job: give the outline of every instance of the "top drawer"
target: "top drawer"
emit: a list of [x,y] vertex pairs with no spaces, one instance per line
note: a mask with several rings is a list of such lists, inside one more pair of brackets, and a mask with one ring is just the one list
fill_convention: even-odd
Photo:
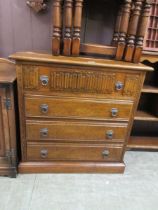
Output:
[[107,96],[113,98],[133,98],[137,95],[141,82],[140,75],[136,72],[118,72],[115,70],[108,70],[106,71],[102,69],[97,69],[93,70],[93,68],[87,67],[75,67],[77,66],[71,67],[49,67],[39,66],[23,65],[23,80],[24,90],[29,91],[54,92],[65,94],[63,93],[69,94],[91,95],[95,97],[103,95],[103,96]]

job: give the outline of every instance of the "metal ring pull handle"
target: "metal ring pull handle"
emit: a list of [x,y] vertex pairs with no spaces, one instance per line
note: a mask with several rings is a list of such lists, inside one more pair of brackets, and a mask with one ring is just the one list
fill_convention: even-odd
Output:
[[39,77],[41,78],[40,79],[41,83],[43,86],[47,86],[49,81],[49,80],[48,76],[43,75]]
[[113,130],[108,130],[106,133],[106,138],[108,139],[112,139],[113,138],[113,134],[114,134]]
[[48,128],[43,128],[41,129],[40,130],[40,136],[43,137],[47,137],[48,135]]
[[124,85],[123,84],[122,82],[118,81],[117,83],[116,81],[115,87],[117,91],[122,90]]
[[48,155],[48,150],[46,149],[41,149],[40,153],[41,157],[42,158],[46,158]]
[[108,151],[107,149],[103,151],[102,154],[104,157],[108,157],[110,153],[109,150]]
[[112,117],[116,117],[118,114],[118,109],[117,108],[113,108],[112,107],[111,112]]
[[47,104],[43,104],[41,105],[40,106],[41,112],[45,114],[48,112],[48,105]]

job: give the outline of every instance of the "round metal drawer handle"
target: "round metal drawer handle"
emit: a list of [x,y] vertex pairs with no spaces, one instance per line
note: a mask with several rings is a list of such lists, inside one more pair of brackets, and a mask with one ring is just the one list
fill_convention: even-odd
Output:
[[41,129],[40,130],[40,136],[43,137],[47,137],[48,135],[48,128],[43,128]]
[[112,117],[116,117],[118,114],[118,109],[117,108],[113,108],[112,107],[111,112]]
[[117,91],[122,90],[123,86],[124,86],[122,82],[118,81],[119,82],[116,82],[115,86],[116,90],[119,90]]
[[106,133],[106,138],[108,139],[112,139],[113,138],[113,134],[114,134],[113,130],[108,130]]
[[107,149],[103,151],[102,154],[104,157],[110,156],[108,155],[110,154],[109,149],[108,151]]
[[49,80],[48,76],[43,75],[39,77],[41,78],[40,79],[41,83],[43,86],[47,86],[49,81]]
[[41,149],[40,153],[41,157],[42,158],[46,158],[48,155],[48,150],[46,149]]
[[43,104],[41,105],[40,106],[41,112],[45,114],[48,112],[48,105],[47,104]]

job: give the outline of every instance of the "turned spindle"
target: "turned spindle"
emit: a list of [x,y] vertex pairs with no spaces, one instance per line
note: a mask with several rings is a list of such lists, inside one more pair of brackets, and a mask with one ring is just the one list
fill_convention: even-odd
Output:
[[116,60],[121,60],[123,57],[125,47],[126,43],[126,38],[128,27],[129,21],[131,10],[131,6],[132,0],[124,0],[124,4],[122,6],[122,15],[120,27],[119,41],[118,42],[116,56]]
[[62,24],[61,18],[62,16],[61,12],[62,10],[61,6],[62,2],[62,0],[54,0],[53,3],[53,28],[52,45],[52,54],[55,55],[59,55],[60,53],[61,38]]
[[112,43],[113,46],[117,46],[117,45],[119,38],[120,27],[121,23],[122,15],[122,4],[119,9],[119,10],[116,21],[115,26],[113,38]]
[[80,36],[81,28],[82,16],[83,0],[75,0],[75,7],[74,22],[73,26],[74,28],[73,35],[72,50],[72,55],[74,56],[78,56],[80,52]]
[[67,56],[71,55],[71,51],[72,37],[72,14],[73,0],[65,0],[65,5],[64,9],[65,7],[64,22],[65,27],[64,34],[64,43],[63,54]]
[[136,40],[136,44],[133,60],[134,63],[138,63],[140,60],[141,54],[142,56],[143,43],[146,30],[148,22],[148,17],[149,19],[151,5],[152,1],[150,0],[145,0],[143,7],[142,12],[139,23],[138,28]]
[[127,45],[126,47],[124,60],[130,62],[132,61],[134,51],[135,47],[135,39],[137,31],[139,21],[142,9],[142,5],[144,0],[136,0],[133,5],[133,7],[130,19],[129,24],[127,35]]

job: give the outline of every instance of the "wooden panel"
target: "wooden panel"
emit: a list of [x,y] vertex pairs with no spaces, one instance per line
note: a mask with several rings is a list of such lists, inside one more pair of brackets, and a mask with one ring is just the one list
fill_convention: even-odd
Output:
[[3,125],[4,127],[3,122],[3,118],[2,107],[3,99],[4,95],[3,97],[3,92],[1,88],[0,89],[0,156],[4,156],[5,154],[5,149],[4,145],[5,141],[4,143],[4,138]]
[[80,122],[60,121],[27,121],[26,124],[26,138],[29,140],[49,140],[74,141],[72,140],[81,141],[98,141],[96,142],[103,141],[124,141],[127,131],[127,124],[112,124],[114,123],[108,124],[104,123],[84,122]]
[[[131,114],[132,109],[133,105],[132,102],[116,101],[115,102],[110,100],[95,100],[95,101],[88,99],[82,99],[80,98],[79,100],[71,98],[61,99],[53,97],[35,97],[37,96],[31,97],[25,97],[25,112],[27,117],[34,117],[51,118],[55,117],[56,118],[74,118],[91,119],[106,120],[104,119],[115,120],[123,120],[128,121]],[[117,112],[116,116],[112,116],[112,109]]]
[[136,75],[127,75],[125,81],[124,93],[123,94],[127,96],[131,96],[135,94],[135,93],[139,91],[140,80],[138,76]]
[[24,66],[23,69],[24,73],[23,75],[23,79],[24,87],[27,89],[34,89],[32,90],[36,89],[34,90],[38,89],[38,67],[35,67],[29,66],[29,68],[26,66]]
[[[92,144],[94,145],[82,144],[65,144],[35,143],[27,143],[27,161],[32,160],[30,161],[37,160],[45,160],[43,161],[50,160],[69,160],[90,161],[121,161],[121,157],[122,155],[123,149],[122,145],[118,144],[114,145],[106,144],[108,145],[98,145]],[[102,155],[104,151],[108,151],[109,154],[106,156]]]
[[63,91],[61,90],[76,92],[98,93],[112,93],[114,90],[115,78],[115,74],[113,73],[99,73],[91,71],[87,72],[77,71],[69,72],[71,71],[61,71],[63,72],[56,71],[52,71],[51,74],[51,86],[52,90],[58,90]]

